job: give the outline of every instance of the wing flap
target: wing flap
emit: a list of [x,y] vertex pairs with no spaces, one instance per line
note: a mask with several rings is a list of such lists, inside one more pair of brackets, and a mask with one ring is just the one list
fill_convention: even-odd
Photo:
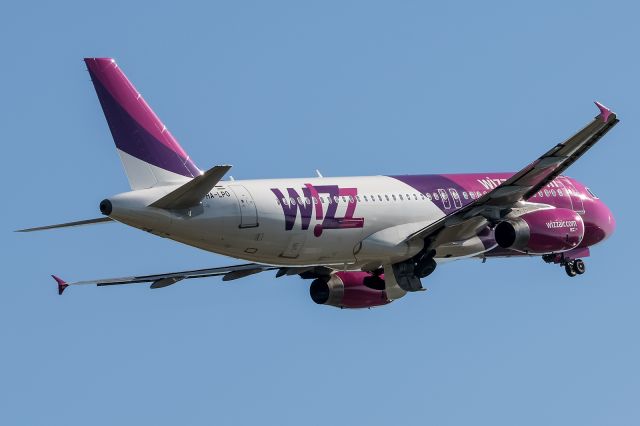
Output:
[[178,282],[183,280],[185,278],[179,277],[166,277],[168,278],[163,278],[155,281],[150,285],[150,289],[154,289],[163,288],[174,284]]

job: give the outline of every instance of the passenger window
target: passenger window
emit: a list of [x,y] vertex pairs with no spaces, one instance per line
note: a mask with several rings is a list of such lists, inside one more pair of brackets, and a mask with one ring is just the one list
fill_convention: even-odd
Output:
[[437,202],[439,199],[439,195],[437,193],[433,193],[433,200],[434,198]]
[[399,198],[402,202],[403,198],[403,197],[400,193]]
[[365,201],[368,201],[368,197],[365,195],[363,196]]
[[386,201],[390,201],[390,199],[388,195],[386,193],[385,196]]
[[353,203],[354,202],[354,198],[351,196],[348,197],[349,203]]
[[334,196],[334,202],[337,204],[339,202],[339,198],[338,196]]
[[432,199],[432,197],[430,193],[426,193],[425,195],[428,200],[431,201]]
[[392,196],[393,201],[396,201],[396,197],[393,193]]

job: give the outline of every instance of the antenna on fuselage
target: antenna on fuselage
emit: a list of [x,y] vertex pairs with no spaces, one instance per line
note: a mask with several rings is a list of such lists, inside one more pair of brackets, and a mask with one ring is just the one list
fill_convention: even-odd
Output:
[[323,176],[319,170],[317,168],[315,171],[317,175],[319,178],[323,178]]

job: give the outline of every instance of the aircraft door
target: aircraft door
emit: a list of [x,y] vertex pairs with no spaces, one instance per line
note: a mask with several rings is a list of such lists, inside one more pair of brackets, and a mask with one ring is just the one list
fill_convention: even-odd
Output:
[[575,211],[578,213],[585,213],[584,205],[583,200],[579,192],[575,188],[569,179],[562,179],[562,184],[565,188],[567,193],[569,194],[573,209]]
[[444,208],[448,210],[449,209],[451,208],[451,205],[448,194],[447,193],[444,189],[439,189],[437,190],[443,204]]
[[256,205],[252,197],[246,188],[240,185],[234,185],[230,186],[237,199],[239,205],[241,216],[240,228],[249,228],[258,226],[258,218]]
[[454,202],[454,206],[457,208],[461,208],[462,206],[461,199],[459,194],[456,189],[450,188],[449,191],[452,197]]

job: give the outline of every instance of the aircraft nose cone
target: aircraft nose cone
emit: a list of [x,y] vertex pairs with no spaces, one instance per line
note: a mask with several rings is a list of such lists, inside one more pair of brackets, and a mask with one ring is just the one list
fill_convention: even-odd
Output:
[[602,207],[603,211],[602,214],[603,230],[605,234],[605,238],[607,238],[613,234],[616,228],[616,222],[614,217],[611,211],[607,206],[602,203]]
[[596,206],[596,211],[594,224],[598,227],[602,234],[602,240],[606,239],[614,233],[616,226],[615,219],[610,209],[607,205],[600,201],[599,200]]
[[589,207],[585,219],[587,220],[585,224],[585,236],[583,240],[583,244],[588,246],[596,244],[608,238],[614,233],[616,226],[615,219],[610,209],[601,201],[598,200]]

